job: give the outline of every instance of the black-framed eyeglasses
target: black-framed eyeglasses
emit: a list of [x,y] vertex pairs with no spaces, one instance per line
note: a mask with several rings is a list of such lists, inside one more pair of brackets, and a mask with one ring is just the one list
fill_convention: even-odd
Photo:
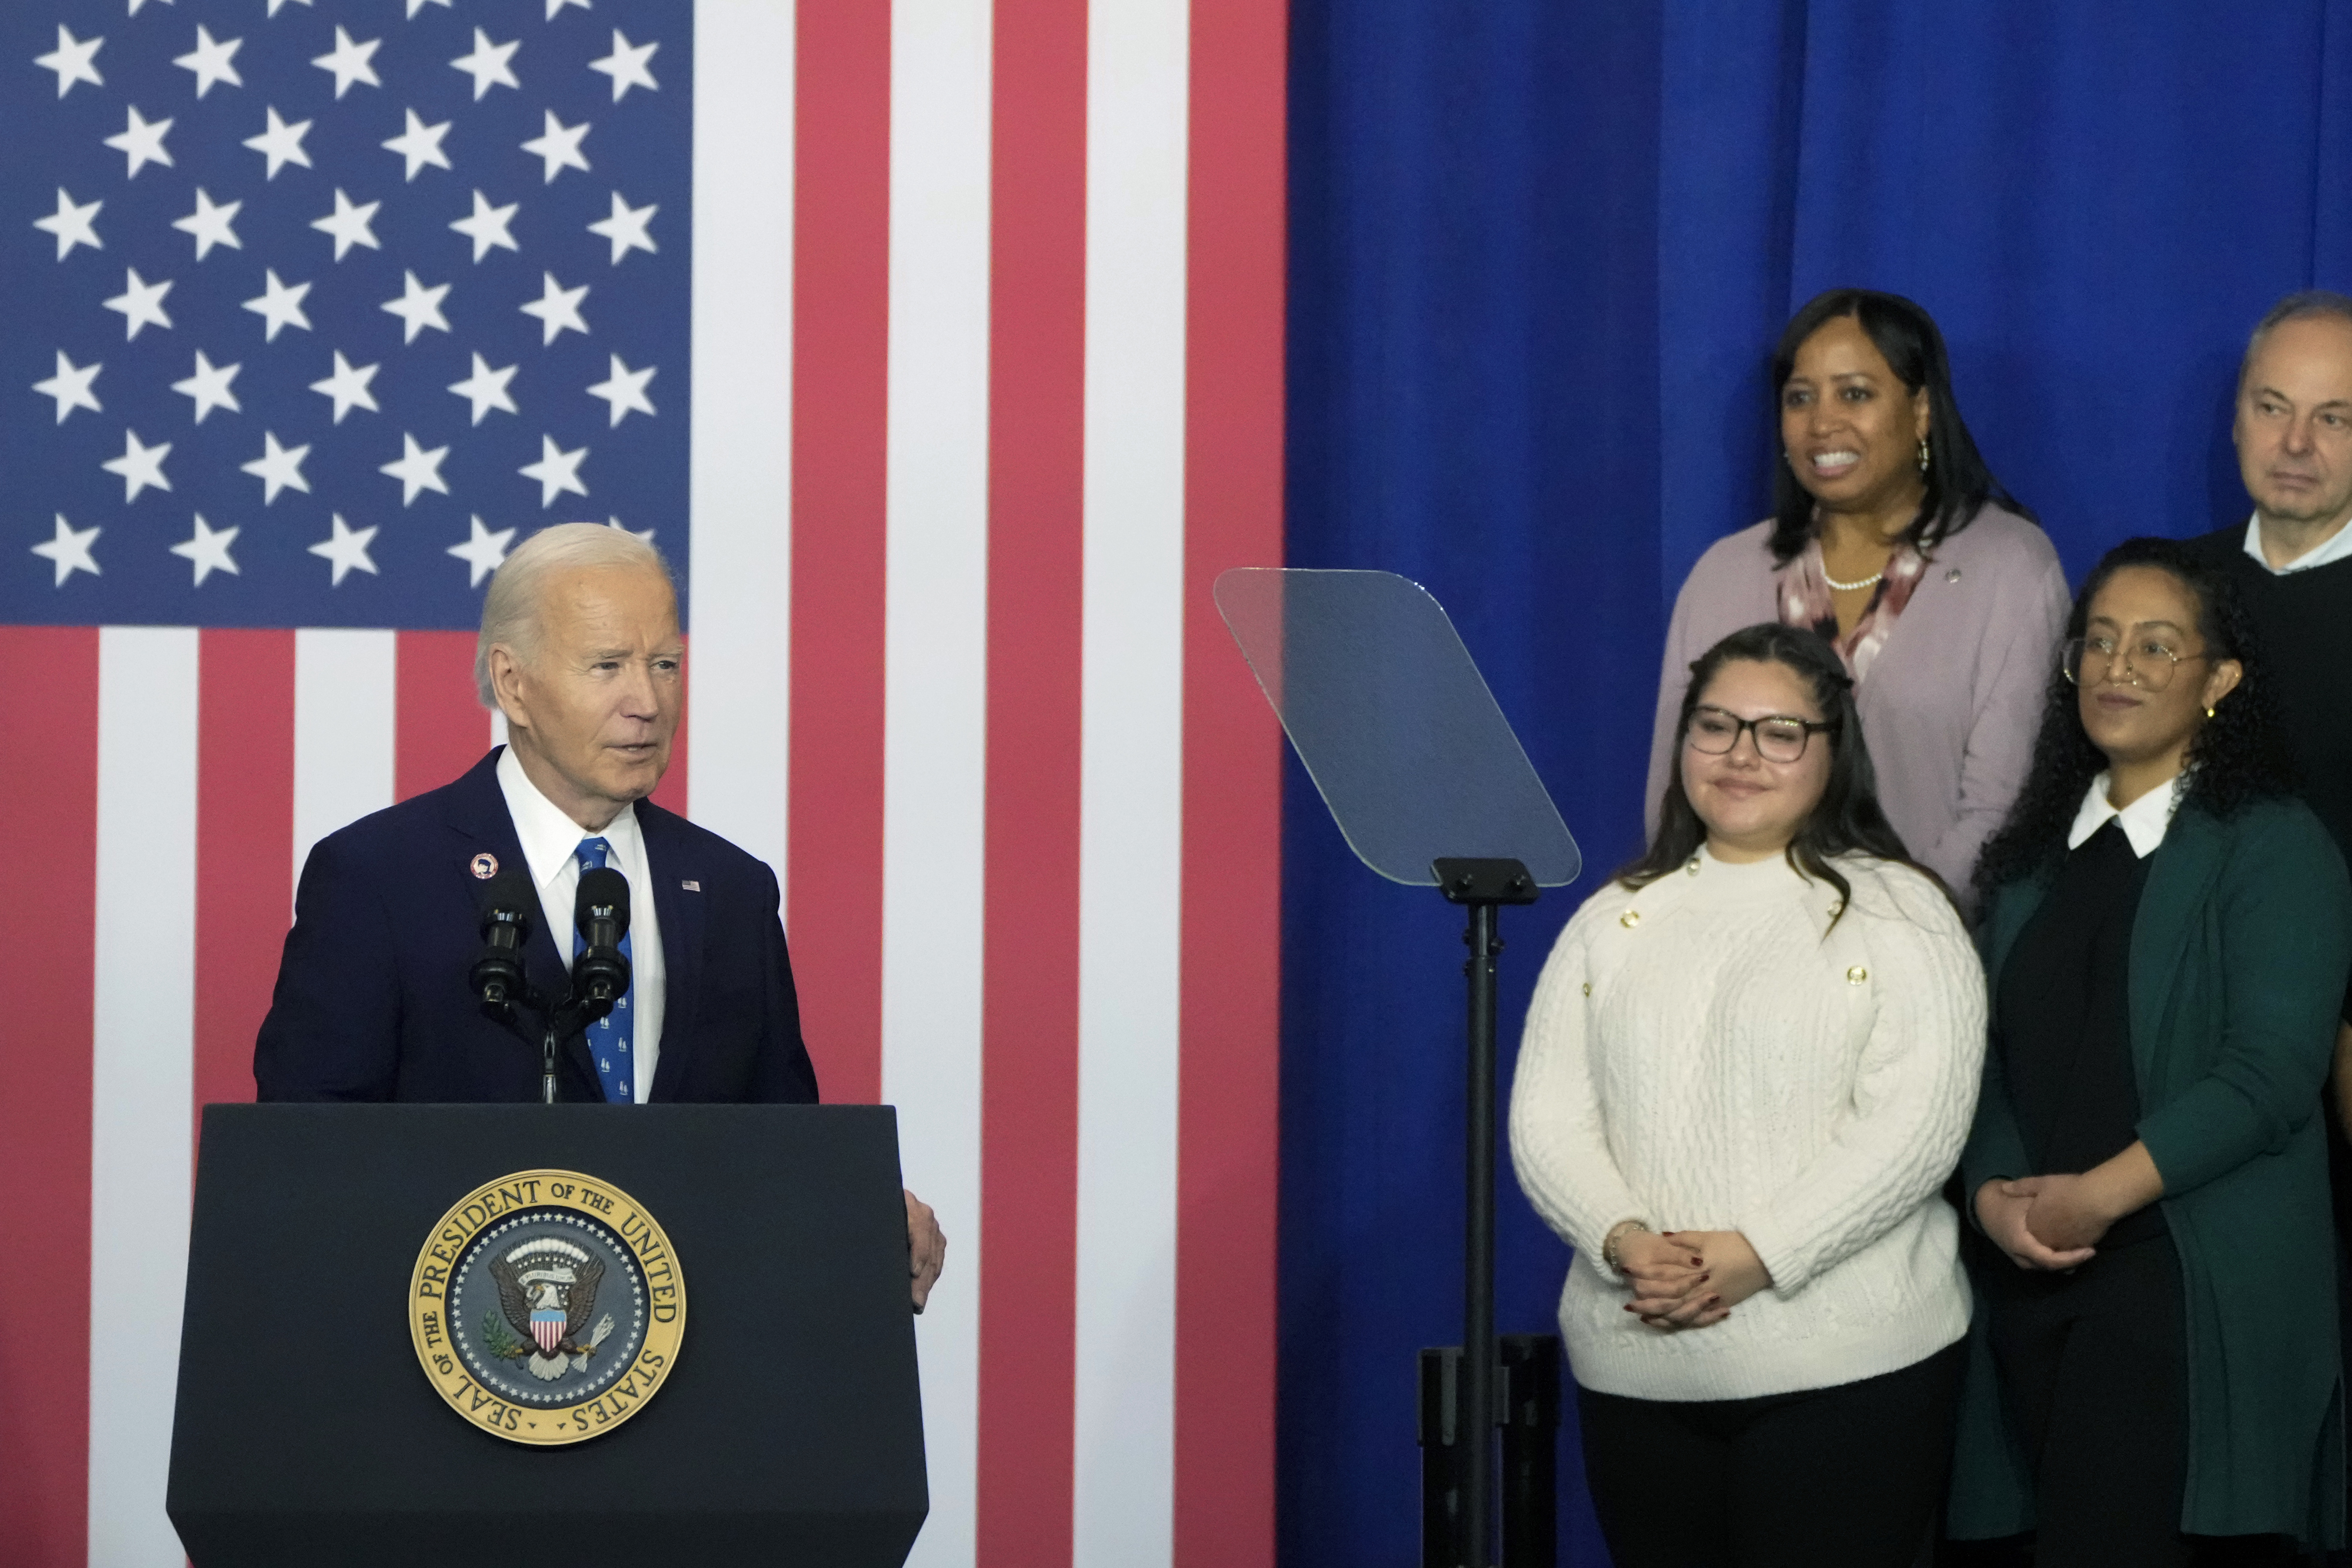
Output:
[[2182,654],[2160,638],[2150,637],[2121,640],[2105,636],[2069,639],[2062,648],[2062,672],[2076,687],[2111,675],[2119,658],[2128,683],[2153,693],[2164,691],[2171,683],[2180,663],[2208,657],[2204,654]]
[[1769,715],[1746,721],[1719,707],[1703,704],[1694,710],[1685,732],[1685,742],[1695,751],[1713,756],[1733,752],[1743,731],[1752,733],[1755,751],[1764,761],[1790,763],[1802,759],[1811,734],[1835,731],[1838,727],[1834,721],[1813,721],[1792,716]]

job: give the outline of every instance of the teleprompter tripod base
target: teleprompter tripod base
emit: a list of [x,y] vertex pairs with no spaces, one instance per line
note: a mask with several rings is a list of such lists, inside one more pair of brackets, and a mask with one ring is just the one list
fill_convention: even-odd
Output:
[[[1509,1335],[1496,1340],[1496,1415],[1501,1433],[1500,1568],[1552,1568],[1557,1551],[1555,1436],[1560,1418],[1559,1341],[1551,1335]],[[1465,1563],[1463,1509],[1466,1446],[1462,1440],[1460,1346],[1424,1348],[1419,1354],[1418,1436],[1423,1452],[1423,1563],[1428,1565]]]

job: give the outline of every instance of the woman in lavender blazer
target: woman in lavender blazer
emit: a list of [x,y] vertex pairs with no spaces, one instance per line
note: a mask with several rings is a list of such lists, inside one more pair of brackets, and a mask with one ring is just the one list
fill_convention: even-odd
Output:
[[1993,478],[1968,432],[1954,398],[1944,340],[1930,316],[1910,300],[1869,290],[1839,289],[1816,297],[1793,317],[1773,355],[1784,460],[1776,466],[1776,515],[1717,542],[1697,562],[1678,594],[1666,639],[1647,791],[1653,818],[1675,753],[1675,727],[1691,661],[1731,631],[1763,621],[1813,627],[1836,646],[1856,684],[1859,710],[1886,816],[1915,858],[1962,890],[1981,845],[2002,822],[2027,771],[2045,682],[2071,601],[2062,566],[2046,535]]

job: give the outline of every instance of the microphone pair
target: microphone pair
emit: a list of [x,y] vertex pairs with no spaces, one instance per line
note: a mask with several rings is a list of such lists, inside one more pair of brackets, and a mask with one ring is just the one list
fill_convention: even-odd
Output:
[[[483,950],[468,974],[471,985],[495,1017],[509,1018],[516,1003],[537,1006],[525,977],[522,955],[540,908],[536,888],[521,870],[509,868],[483,885],[477,896]],[[604,1016],[630,984],[630,964],[618,949],[630,923],[630,891],[625,877],[611,868],[584,870],[574,898],[574,927],[585,945],[572,967],[572,999],[586,1004],[590,1019]]]

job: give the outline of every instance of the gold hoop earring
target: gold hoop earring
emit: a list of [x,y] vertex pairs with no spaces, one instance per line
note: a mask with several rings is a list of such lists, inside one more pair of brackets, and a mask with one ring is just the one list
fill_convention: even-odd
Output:
[[1929,470],[1931,458],[1929,447],[1926,438],[1922,437],[1919,442],[1917,452],[1917,464],[1920,473],[1925,474]]

